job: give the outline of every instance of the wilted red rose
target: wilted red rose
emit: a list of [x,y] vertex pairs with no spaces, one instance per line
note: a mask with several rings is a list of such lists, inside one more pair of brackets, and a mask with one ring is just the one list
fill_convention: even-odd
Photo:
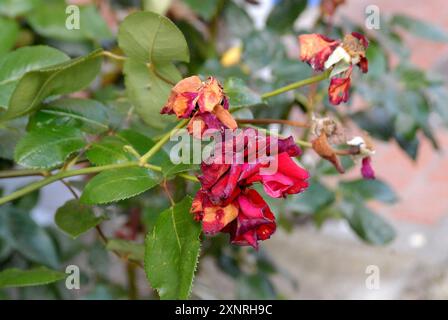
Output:
[[[272,137],[262,135],[256,130],[248,128],[237,133],[215,148],[220,157],[215,157],[201,164],[202,175],[198,177],[201,183],[201,188],[195,198],[191,211],[197,220],[202,221],[204,232],[212,234],[220,231],[230,233],[232,243],[243,245],[250,245],[256,248],[258,241],[267,239],[275,230],[275,219],[267,204],[257,192],[250,189],[252,184],[258,182],[262,183],[267,194],[273,197],[283,197],[289,194],[299,193],[308,187],[308,172],[297,164],[291,157],[301,155],[301,150],[295,143],[292,137],[285,139],[279,139],[275,145]],[[267,168],[275,161],[277,170],[271,173],[262,170]],[[222,162],[230,159],[230,163]]]

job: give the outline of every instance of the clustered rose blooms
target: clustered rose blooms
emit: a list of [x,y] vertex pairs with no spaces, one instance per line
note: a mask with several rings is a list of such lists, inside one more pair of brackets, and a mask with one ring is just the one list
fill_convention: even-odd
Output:
[[356,32],[352,32],[351,34],[347,34],[342,41],[338,40],[334,40],[320,34],[304,34],[299,36],[300,50],[300,59],[306,62],[316,71],[321,71],[332,68],[330,84],[328,89],[329,101],[335,105],[348,101],[353,65],[357,65],[363,73],[368,73],[368,61],[366,57],[366,50],[368,46],[368,40],[362,35]]
[[[209,159],[201,164],[202,175],[199,177],[201,188],[194,199],[191,211],[194,215],[196,220],[202,221],[203,231],[207,234],[214,234],[218,232],[230,233],[231,243],[239,245],[248,245],[258,248],[258,241],[268,239],[276,229],[275,218],[268,205],[257,191],[251,189],[252,184],[259,182],[263,185],[264,191],[270,196],[276,198],[285,197],[289,194],[298,194],[308,187],[308,172],[297,164],[292,158],[301,155],[301,150],[294,142],[293,137],[277,140],[277,152],[272,148],[271,137],[266,137],[254,129],[246,128],[217,146],[220,157]],[[276,161],[277,169],[273,173],[260,170],[269,166]],[[226,156],[230,158],[230,163],[222,163]],[[232,144],[232,148],[226,148],[227,144]],[[229,155],[228,149],[232,150]],[[240,161],[236,160],[240,156]]]
[[161,109],[161,114],[174,114],[179,118],[191,118],[188,127],[189,132],[193,134],[193,124],[196,123],[200,130],[199,137],[206,129],[214,129],[221,130],[226,128],[231,129],[237,128],[237,124],[231,115],[228,110],[229,106],[228,99],[224,94],[222,86],[217,79],[210,77],[204,82],[197,76],[192,76],[179,81],[172,89],[169,98],[165,106]]

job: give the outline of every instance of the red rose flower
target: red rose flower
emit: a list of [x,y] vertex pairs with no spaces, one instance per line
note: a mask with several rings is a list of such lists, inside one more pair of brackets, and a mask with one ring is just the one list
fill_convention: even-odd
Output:
[[286,195],[300,193],[308,187],[308,181],[309,175],[306,170],[296,164],[286,152],[284,152],[279,154],[276,160],[278,163],[278,170],[273,174],[261,174],[261,173],[254,175],[247,179],[247,183],[260,182],[262,183],[265,191],[268,195],[275,198],[286,197]]
[[[272,137],[261,136],[258,131],[253,129],[244,129],[222,143],[218,143],[215,149],[215,156],[218,155],[201,164],[202,175],[198,178],[202,185],[193,202],[191,210],[197,220],[202,221],[203,231],[209,234],[213,234],[220,231],[230,233],[232,243],[240,245],[250,245],[257,249],[259,240],[265,240],[276,230],[275,219],[267,204],[256,191],[249,188],[252,184],[258,182],[262,183],[267,194],[273,197],[280,197],[301,192],[308,186],[308,173],[290,158],[301,154],[301,150],[295,143],[292,137],[285,139],[278,139],[276,149]],[[263,170],[268,168],[274,161],[278,170],[271,174]],[[231,160],[230,163],[223,163],[224,160]],[[256,160],[251,162],[251,158]]]

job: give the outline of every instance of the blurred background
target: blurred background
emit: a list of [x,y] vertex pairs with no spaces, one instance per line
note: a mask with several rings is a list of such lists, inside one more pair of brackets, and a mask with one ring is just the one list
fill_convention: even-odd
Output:
[[[165,14],[175,22],[183,32],[190,47],[192,63],[179,66],[184,74],[216,75],[222,80],[237,76],[253,93],[260,93],[312,75],[309,66],[299,61],[299,50],[296,38],[300,33],[320,33],[336,38],[355,30],[365,33],[371,42],[368,50],[369,74],[356,74],[350,104],[333,107],[326,101],[326,82],[313,89],[307,88],[269,101],[270,108],[254,108],[240,112],[240,117],[288,118],[302,120],[307,116],[307,100],[313,94],[314,112],[338,118],[347,129],[347,135],[352,136],[363,128],[374,138],[376,153],[372,161],[379,181],[369,185],[359,179],[359,166],[345,156],[344,163],[351,170],[341,177],[326,163],[308,149],[301,161],[314,177],[309,191],[284,203],[271,202],[280,226],[271,239],[262,243],[258,253],[251,248],[230,247],[225,236],[205,239],[192,297],[198,299],[276,298],[283,299],[448,299],[448,158],[446,154],[448,113],[448,23],[445,0],[354,1],[245,0],[184,0],[110,1],[78,0],[67,3],[95,7],[94,21],[100,18],[109,31],[84,38],[66,40],[65,32],[59,33],[41,11],[45,8],[60,8],[61,1],[45,1],[34,11],[9,11],[14,1],[0,0],[0,23],[11,20],[17,21],[18,31],[9,46],[0,46],[2,53],[20,46],[43,43],[56,47],[72,56],[84,54],[98,45],[115,51],[114,38],[119,22],[131,11],[143,8]],[[69,292],[62,287],[54,286],[0,291],[0,298],[97,299],[132,298],[154,298],[143,273],[139,271],[131,284],[127,266],[104,249],[92,231],[75,242],[54,229],[53,215],[72,195],[59,183],[54,183],[21,203],[31,214],[32,220],[50,235],[57,248],[60,267],[74,263],[81,266],[83,288]],[[146,231],[151,228],[155,216],[168,206],[156,191],[110,209],[113,219],[105,223],[106,233],[115,235],[137,216]],[[89,92],[81,92],[78,96],[92,96],[106,104],[124,89],[119,66],[108,62],[103,67],[103,75]],[[0,232],[0,268],[33,264],[18,248],[10,249]],[[6,194],[34,178],[0,180],[0,186]],[[379,29],[370,29],[365,21],[371,14],[365,10],[371,5],[379,9]],[[379,269],[379,287],[372,288],[365,284],[370,274],[369,266]],[[10,137],[0,136],[2,155],[7,167]],[[309,138],[309,134],[300,129],[278,128],[299,138]],[[144,231],[133,240],[143,242]],[[46,10],[57,16],[57,10]],[[80,177],[74,183],[84,183]],[[129,296],[130,287],[136,292]]]

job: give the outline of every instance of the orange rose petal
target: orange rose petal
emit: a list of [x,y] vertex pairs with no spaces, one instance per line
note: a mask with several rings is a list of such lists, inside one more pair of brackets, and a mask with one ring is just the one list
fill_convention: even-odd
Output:
[[212,112],[216,105],[218,105],[222,100],[224,96],[222,87],[216,79],[211,76],[203,86],[199,95],[198,103],[201,112]]
[[238,126],[236,122],[230,112],[220,105],[216,105],[213,112],[216,116],[227,128],[232,129],[236,129]]
[[238,216],[238,208],[234,204],[230,204],[225,207],[221,207],[217,206],[209,207],[204,208],[204,213],[202,221],[203,223],[203,229],[205,233],[212,234],[219,232],[221,230]]
[[300,50],[300,59],[310,64],[313,69],[317,71],[320,71],[324,69],[324,63],[339,44],[339,41],[331,39],[319,34],[304,34],[299,36]]

